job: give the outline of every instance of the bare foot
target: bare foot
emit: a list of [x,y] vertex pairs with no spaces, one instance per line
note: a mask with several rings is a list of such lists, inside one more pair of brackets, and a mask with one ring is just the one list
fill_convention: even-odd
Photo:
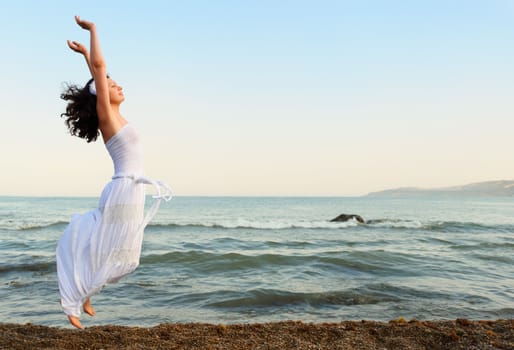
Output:
[[79,329],[83,329],[83,327],[80,322],[80,320],[79,318],[74,316],[68,315],[68,319],[71,324],[75,327]]
[[95,316],[96,314],[92,306],[91,305],[89,297],[85,302],[84,301],[83,308],[84,312],[90,315],[91,316]]

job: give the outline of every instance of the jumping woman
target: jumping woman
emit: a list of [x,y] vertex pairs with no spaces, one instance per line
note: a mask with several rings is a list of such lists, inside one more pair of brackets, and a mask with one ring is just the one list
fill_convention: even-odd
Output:
[[[162,199],[168,201],[171,197],[171,189],[162,182],[145,177],[143,169],[143,156],[137,131],[120,113],[119,107],[125,98],[121,87],[107,75],[106,64],[101,52],[95,23],[83,20],[76,16],[76,23],[90,34],[90,54],[84,45],[74,41],[68,41],[68,46],[74,51],[83,55],[93,77],[83,88],[70,84],[60,97],[68,102],[64,116],[67,127],[72,135],[83,138],[88,142],[95,141],[100,133],[114,165],[114,175],[101,194],[98,208],[82,215],[74,215],[58,243],[56,253],[58,281],[62,307],[71,324],[78,328],[82,328],[80,321],[81,310],[94,317],[95,312],[91,304],[91,297],[98,292],[107,284],[116,282],[136,269],[139,264],[144,228],[155,214]],[[157,195],[153,196],[154,202],[145,216],[144,212],[145,198],[145,184],[150,184],[156,187]]]

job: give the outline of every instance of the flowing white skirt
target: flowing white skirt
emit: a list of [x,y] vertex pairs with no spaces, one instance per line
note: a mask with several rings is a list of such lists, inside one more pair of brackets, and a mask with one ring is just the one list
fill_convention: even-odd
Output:
[[[118,175],[103,189],[99,204],[99,208],[81,215],[75,214],[59,240],[56,252],[58,282],[61,298],[61,304],[66,314],[79,317],[81,313],[81,308],[85,300],[100,291],[104,285],[116,282],[124,276],[134,271],[139,264],[143,237],[145,227],[157,211],[161,199],[169,200],[172,196],[169,187],[162,183],[148,178],[129,175]],[[159,193],[148,213],[144,217],[145,189],[144,184],[151,184],[155,185]],[[166,188],[167,194],[161,196],[160,185]]]

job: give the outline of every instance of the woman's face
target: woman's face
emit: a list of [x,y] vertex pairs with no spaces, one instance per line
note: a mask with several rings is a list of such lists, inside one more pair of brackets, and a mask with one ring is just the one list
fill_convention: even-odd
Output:
[[113,104],[121,104],[121,102],[123,102],[125,98],[122,91],[122,87],[118,85],[115,81],[110,78],[108,78],[108,83],[110,102]]

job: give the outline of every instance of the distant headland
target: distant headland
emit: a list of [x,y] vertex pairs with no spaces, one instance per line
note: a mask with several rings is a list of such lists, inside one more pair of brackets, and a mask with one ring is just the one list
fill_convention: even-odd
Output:
[[472,197],[476,196],[493,197],[514,197],[514,180],[500,180],[498,181],[492,181],[473,183],[465,185],[448,187],[434,188],[424,188],[408,187],[392,189],[369,193],[367,196],[394,197],[422,196],[461,196]]

